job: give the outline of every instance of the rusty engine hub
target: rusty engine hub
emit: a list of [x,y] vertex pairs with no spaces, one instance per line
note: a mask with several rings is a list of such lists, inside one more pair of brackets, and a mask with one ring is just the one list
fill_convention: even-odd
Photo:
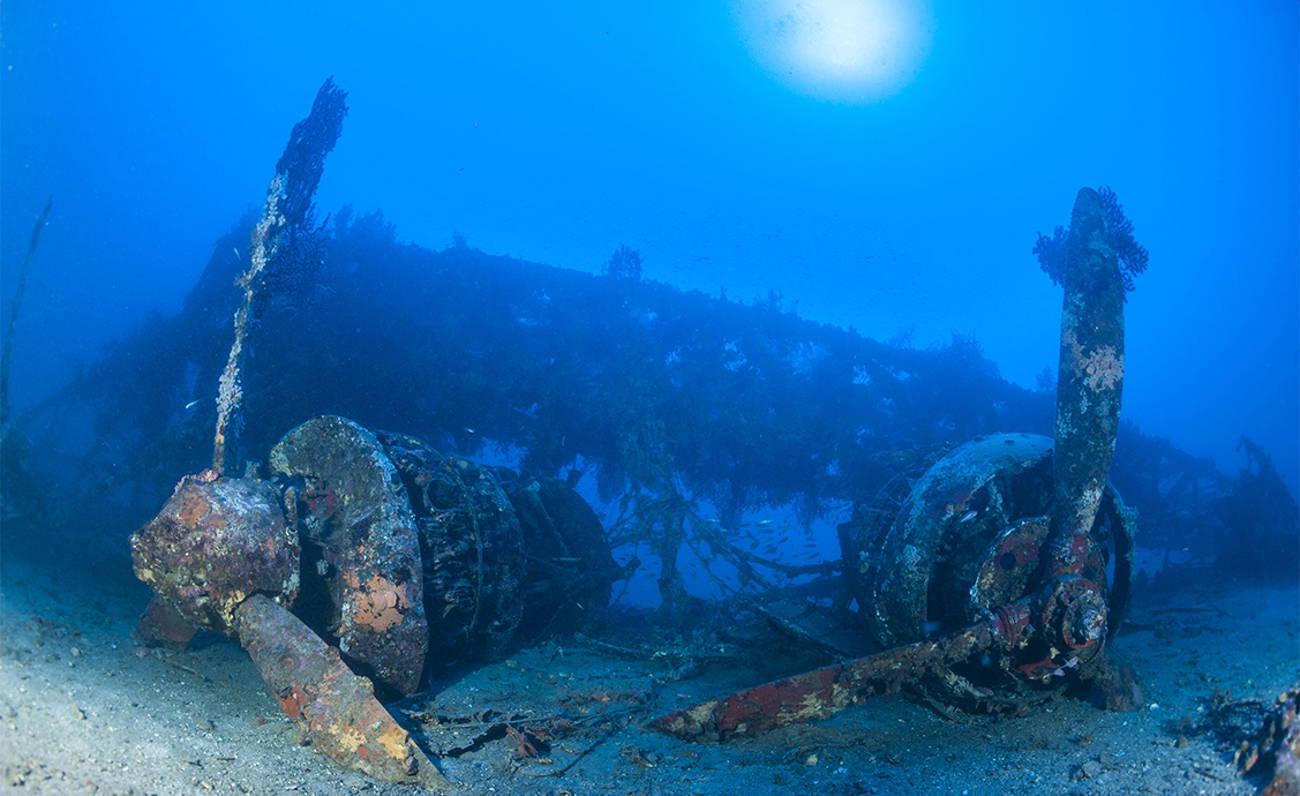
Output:
[[253,593],[265,594],[281,605],[292,605],[298,593],[300,547],[296,533],[285,521],[277,491],[270,484],[256,479],[220,478],[211,470],[183,478],[157,517],[145,529],[130,538],[136,576],[149,585],[180,621],[168,626],[168,634],[152,634],[149,638],[187,641],[196,628],[227,632],[234,626],[237,606]]
[[284,709],[312,743],[341,765],[384,780],[439,789],[452,786],[374,695],[401,696],[417,690],[429,670],[456,661],[501,658],[512,640],[565,627],[591,608],[604,608],[618,573],[596,514],[570,487],[550,479],[534,479],[442,455],[412,436],[372,432],[342,417],[319,417],[286,434],[270,454],[270,480],[225,477],[243,409],[242,362],[268,289],[301,252],[295,236],[312,227],[312,198],[347,111],[346,94],[328,78],[318,92],[310,114],[295,125],[270,183],[261,218],[253,230],[248,268],[238,280],[243,299],[233,318],[234,338],[219,381],[212,469],[182,479],[157,517],[130,538],[136,575],[156,590],[136,634],[147,643],[186,644],[200,627],[239,638]]
[[449,784],[372,694],[399,696],[417,691],[428,669],[459,661],[499,659],[514,640],[570,626],[589,608],[604,608],[617,572],[596,513],[572,489],[553,479],[531,479],[441,454],[413,436],[370,431],[345,418],[326,416],[307,421],[287,434],[270,453],[271,480],[223,478],[210,471],[182,479],[159,515],[130,539],[136,574],[156,591],[138,632],[147,640],[185,643],[198,627],[239,637],[287,713],[319,748],[338,762],[382,779],[441,788]]
[[[997,610],[1035,593],[1046,584],[1045,547],[1051,527],[1053,440],[1031,434],[998,434],[969,441],[946,454],[919,480],[891,523],[872,522],[880,511],[861,511],[839,529],[854,595],[861,607],[870,640],[881,649],[917,642],[959,630],[992,617]],[[1053,618],[1061,628],[1061,637],[1001,654],[995,652],[929,672],[912,685],[938,702],[974,712],[1014,710],[1057,696],[1069,681],[1062,671],[1089,664],[1074,651],[1095,648],[1098,631],[1112,638],[1127,612],[1133,576],[1134,516],[1113,488],[1107,487],[1086,542],[1085,564],[1078,581],[1097,585],[1095,595],[1070,605],[1071,615]]]
[[745,690],[660,717],[650,726],[685,739],[720,740],[760,733],[780,725],[821,718],[872,695],[910,686],[937,704],[977,711],[1018,709],[1057,695],[1070,683],[1089,683],[1099,689],[1108,708],[1130,706],[1137,692],[1130,675],[1111,661],[1105,650],[1127,611],[1133,573],[1134,517],[1106,481],[1118,432],[1124,364],[1123,300],[1132,275],[1145,267],[1145,252],[1128,237],[1131,228],[1110,191],[1082,188],[1077,194],[1068,235],[1058,234],[1064,248],[1048,273],[1064,286],[1054,440],[1025,433],[982,437],[955,448],[932,465],[903,495],[890,496],[901,510],[861,511],[840,530],[846,573],[868,634],[883,651]]

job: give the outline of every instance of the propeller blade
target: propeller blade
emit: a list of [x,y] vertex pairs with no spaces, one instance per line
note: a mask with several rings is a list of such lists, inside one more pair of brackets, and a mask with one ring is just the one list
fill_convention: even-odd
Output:
[[288,610],[258,593],[241,603],[235,615],[240,640],[287,714],[295,721],[314,746],[342,766],[385,781],[416,785],[435,790],[449,790],[452,785],[374,696],[372,683],[349,670],[335,648],[329,646]]

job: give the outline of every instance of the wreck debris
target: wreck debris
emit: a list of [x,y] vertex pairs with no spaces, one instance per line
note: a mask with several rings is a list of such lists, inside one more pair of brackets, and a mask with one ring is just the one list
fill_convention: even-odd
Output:
[[[908,644],[967,627],[1041,588],[1052,491],[1052,440],[1037,435],[1009,434],[977,438],[944,455],[913,487],[912,496],[891,524],[857,556],[866,561],[862,590],[854,595],[864,610],[868,638],[881,648]],[[1013,710],[1060,695],[1070,678],[1027,679],[1016,669],[1027,662],[1018,655],[997,655],[925,673],[914,685],[936,701],[978,712]],[[1108,486],[1098,519],[1088,534],[1087,574],[1097,583],[1107,587],[1109,566],[1115,569],[1108,588],[1109,611],[1118,618],[1126,614],[1133,573],[1134,515]],[[1109,631],[1112,636],[1119,623],[1114,621]]]
[[1261,791],[1261,796],[1300,796],[1300,686],[1296,686],[1280,695],[1265,718],[1262,725],[1251,738],[1242,741],[1234,755],[1234,763],[1242,775],[1264,774],[1271,777],[1268,783]]
[[1063,279],[1064,292],[1057,391],[1055,445],[1053,457],[1054,492],[1052,556],[1053,576],[1077,575],[1084,563],[1071,545],[1088,534],[1101,501],[1118,433],[1123,374],[1125,285],[1102,198],[1095,190],[1080,189],[1073,212],[1069,237],[1068,266]]
[[754,687],[722,699],[710,701],[655,719],[648,726],[684,739],[722,741],[736,737],[757,735],[779,726],[824,718],[870,695],[892,692],[925,672],[969,657],[972,652],[989,648],[994,639],[992,626],[982,625],[942,640],[921,642]]
[[1232,764],[1242,777],[1249,777],[1258,784],[1260,796],[1300,796],[1300,683],[1286,690],[1271,702],[1258,699],[1233,699],[1231,692],[1218,689],[1203,699],[1204,718],[1195,722],[1189,714],[1170,727],[1179,733],[1179,745],[1186,744],[1186,735],[1210,734],[1217,743],[1220,751],[1232,751]]
[[518,630],[527,637],[575,630],[590,612],[609,603],[614,582],[624,576],[612,557],[601,523],[593,508],[568,484],[555,478],[524,476],[506,468],[495,468],[494,472],[520,523],[524,544],[526,594],[524,600],[524,613]]
[[322,570],[329,615],[314,627],[327,638],[338,639],[338,646],[350,662],[367,668],[379,685],[405,696],[418,688],[429,645],[428,623],[425,618],[423,568],[412,507],[397,471],[374,435],[354,422],[329,415],[311,420],[290,431],[271,451],[268,461],[272,476],[290,485],[285,499],[294,504],[308,561]]
[[243,300],[234,317],[234,338],[225,367],[220,376],[217,402],[218,414],[215,433],[212,469],[220,473],[226,472],[228,450],[237,432],[243,395],[240,370],[248,336],[260,310],[262,287],[272,275],[293,237],[308,224],[312,200],[323,171],[324,158],[333,148],[341,133],[343,119],[347,112],[346,95],[329,77],[320,88],[308,116],[295,125],[269,185],[262,215],[252,234],[249,268],[238,280],[243,292]]
[[[372,432],[347,419],[327,415],[297,426],[276,445],[268,459],[274,480],[225,478],[210,470],[182,479],[159,515],[131,538],[136,574],[156,591],[139,633],[147,642],[183,644],[197,627],[239,636],[286,712],[323,751],[340,764],[386,780],[445,787],[447,783],[376,698],[373,693],[408,694],[418,689],[427,662],[500,657],[517,632],[550,630],[569,590],[606,598],[617,572],[593,512],[570,488],[557,481],[531,479],[441,454],[413,436]],[[497,475],[507,478],[518,501],[512,504]],[[528,517],[521,527],[515,504],[524,507]]]
[[150,601],[134,632],[134,636],[147,645],[152,646],[184,647],[191,641],[197,631],[195,627],[187,622],[180,612],[165,601],[155,596]]
[[287,715],[294,720],[314,746],[340,764],[385,781],[413,784],[442,791],[452,786],[375,697],[370,683],[345,666],[336,649],[329,646],[283,607],[259,594],[243,602],[238,609],[237,624],[240,640]]
[[410,535],[425,559],[424,584],[430,598],[429,625],[436,647],[470,660],[494,660],[502,657],[523,617],[524,544],[520,525],[507,497],[490,469],[461,458],[443,456],[423,441],[407,435],[379,432],[379,439],[406,488],[417,532]]
[[1084,187],[1077,196],[1069,233],[1056,236],[1066,245],[1064,262],[1051,274],[1064,285],[1055,442],[1035,435],[998,434],[973,440],[941,457],[917,482],[890,524],[883,525],[869,512],[855,512],[855,523],[880,529],[876,539],[865,539],[861,528],[841,528],[841,540],[868,542],[862,549],[845,548],[846,573],[874,641],[888,650],[704,703],[655,720],[650,726],[684,738],[722,740],[825,716],[874,693],[909,684],[940,703],[981,711],[1015,709],[1055,696],[1071,681],[1095,680],[1110,705],[1124,708],[1137,690],[1134,681],[1103,652],[1126,612],[1133,574],[1133,514],[1105,482],[1117,436],[1123,371],[1123,308],[1125,287],[1113,236],[1130,234],[1115,203]]
[[754,612],[765,619],[770,626],[779,632],[796,640],[803,646],[842,658],[856,658],[868,652],[871,648],[862,634],[860,624],[847,622],[845,612],[822,606],[811,600],[778,596],[770,599],[756,601],[751,605]]
[[237,606],[253,593],[268,595],[281,604],[291,605],[298,591],[300,549],[296,532],[285,524],[277,491],[267,482],[249,479],[221,478],[212,470],[196,475],[183,477],[157,517],[130,538],[135,572],[183,621],[197,628],[231,632]]
[[1216,501],[1216,513],[1223,524],[1215,544],[1219,566],[1237,573],[1248,573],[1254,577],[1294,579],[1297,575],[1297,564],[1300,560],[1300,510],[1267,451],[1244,435],[1238,442],[1237,449],[1245,454],[1246,462],[1226,493]]
[[47,200],[32,229],[28,247],[21,265],[9,308],[7,324],[0,356],[0,485],[0,529],[18,524],[15,520],[37,516],[42,513],[42,500],[34,478],[27,468],[27,459],[31,446],[29,440],[10,419],[9,390],[14,339],[30,267],[38,246],[41,233],[48,221],[53,201],[51,196]]

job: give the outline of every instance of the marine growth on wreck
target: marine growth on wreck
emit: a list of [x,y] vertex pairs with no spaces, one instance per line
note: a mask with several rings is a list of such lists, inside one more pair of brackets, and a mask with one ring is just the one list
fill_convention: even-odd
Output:
[[[0,365],[0,564],[6,577],[0,608],[12,632],[0,649],[9,737],[0,746],[5,785],[16,793],[103,790],[256,792],[649,793],[1168,792],[1299,794],[1294,600],[1300,557],[1300,523],[1288,450],[1241,435],[1239,473],[1152,431],[1125,402],[1150,375],[1142,300],[1168,286],[1167,229],[1141,243],[1154,203],[1139,190],[1132,219],[1111,184],[1054,184],[1050,236],[1013,212],[998,216],[999,234],[1020,236],[1027,290],[1005,324],[1020,333],[1038,328],[1054,359],[1032,389],[1006,378],[975,337],[953,334],[940,346],[881,340],[799,310],[775,292],[751,302],[654,279],[656,256],[619,241],[602,267],[577,270],[479,250],[458,232],[442,250],[403,240],[381,210],[325,209],[322,190],[354,132],[373,129],[373,84],[326,77],[313,98],[278,83],[260,88],[297,113],[279,159],[265,162],[266,194],[222,235],[177,309],[137,324],[38,399],[11,400],[14,352],[32,344],[26,284],[61,231],[51,198],[34,219],[9,305]],[[912,17],[861,17],[815,2],[742,26],[756,57],[792,91],[825,90],[826,108],[886,102],[907,80],[881,70],[827,77],[855,60],[842,49]],[[96,776],[43,750],[99,732],[106,760]],[[763,48],[832,27],[839,36],[806,47],[822,60],[788,61]],[[870,264],[833,277],[865,297],[884,277]],[[135,760],[124,759],[113,723],[129,725]],[[470,197],[471,188],[445,174],[435,190]],[[1119,168],[1097,176],[1125,189],[1133,181]],[[77,700],[56,717],[56,694]],[[986,278],[982,292],[1014,291]]]

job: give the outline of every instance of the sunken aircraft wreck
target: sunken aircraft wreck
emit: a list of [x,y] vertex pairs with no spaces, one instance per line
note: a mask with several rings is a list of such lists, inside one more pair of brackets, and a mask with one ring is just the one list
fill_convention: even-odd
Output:
[[[313,745],[340,765],[386,781],[450,790],[436,763],[379,700],[411,694],[447,663],[498,660],[509,646],[575,627],[589,610],[603,608],[621,572],[597,515],[571,484],[442,454],[414,436],[372,429],[334,414],[307,419],[271,447],[262,466],[231,475],[228,450],[240,424],[242,356],[276,266],[299,246],[317,182],[346,112],[343,93],[327,81],[308,118],[294,128],[256,228],[232,348],[221,380],[212,468],[182,478],[161,512],[130,539],[136,574],[156,592],[136,633],[153,644],[185,644],[198,628],[238,638],[283,709]],[[835,572],[858,607],[853,633],[870,653],[678,710],[650,721],[649,727],[689,741],[723,741],[825,716],[875,695],[907,688],[937,706],[970,711],[1017,711],[1059,696],[1069,688],[1091,688],[1107,709],[1130,708],[1140,692],[1131,671],[1115,660],[1112,645],[1134,589],[1135,514],[1107,481],[1118,434],[1124,370],[1124,300],[1146,258],[1111,191],[1083,188],[1076,198],[1070,227],[1038,242],[1050,275],[1064,287],[1054,438],[1028,433],[987,434],[932,456],[914,479],[895,479],[886,494],[858,504],[840,531],[841,557]]]

